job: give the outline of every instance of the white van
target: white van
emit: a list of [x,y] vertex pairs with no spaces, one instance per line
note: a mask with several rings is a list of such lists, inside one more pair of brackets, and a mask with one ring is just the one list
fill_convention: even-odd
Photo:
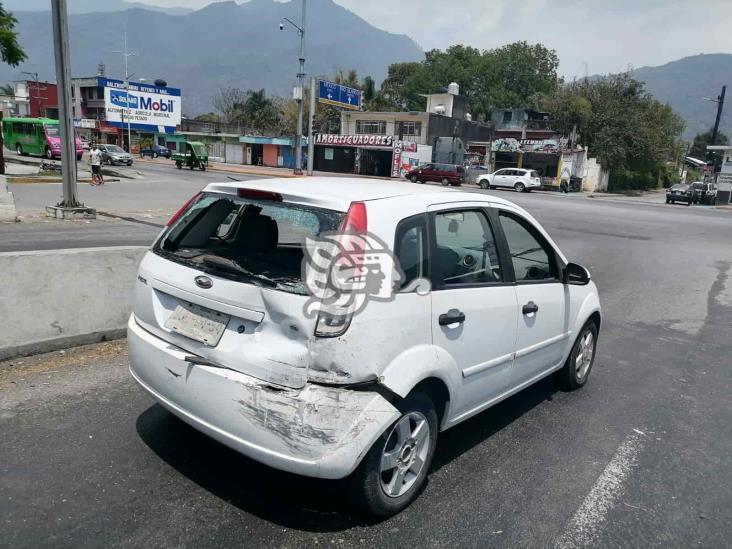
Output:
[[[192,426],[245,455],[276,468],[308,476],[334,479],[350,476],[359,503],[372,514],[390,515],[408,506],[424,485],[440,431],[446,430],[554,372],[565,387],[572,389],[585,385],[593,363],[601,315],[597,290],[585,268],[567,261],[549,236],[525,210],[497,197],[443,188],[417,186],[404,182],[312,177],[209,184],[176,213],[140,264],[128,333],[131,374],[159,403]],[[360,310],[339,316],[324,309],[312,316],[306,312],[314,297],[303,277],[304,240],[335,232],[369,236],[388,250],[360,250],[363,262],[391,252],[398,277],[383,277],[391,296],[384,299],[382,284]]]

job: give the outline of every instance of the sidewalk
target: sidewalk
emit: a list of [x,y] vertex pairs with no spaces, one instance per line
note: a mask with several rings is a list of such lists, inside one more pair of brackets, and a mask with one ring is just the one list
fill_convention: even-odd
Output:
[[[219,162],[209,162],[206,170],[227,173],[233,173],[245,175],[256,175],[268,177],[300,177],[293,174],[293,170],[289,168],[275,168],[271,167],[237,164],[231,164]],[[142,164],[153,164],[165,166],[173,166],[172,160],[160,157],[156,159],[145,158],[136,158],[136,162]]]
[[[234,164],[219,162],[208,162],[207,171],[247,175],[256,175],[264,177],[280,177],[284,178],[293,177],[304,177],[293,174],[293,168],[285,168],[261,166],[242,164]],[[322,177],[354,177],[370,179],[378,179],[391,180],[391,177],[387,177],[367,175],[314,171],[312,175]],[[146,158],[136,159],[136,162],[142,164],[154,164],[164,166],[173,166],[172,161],[168,159],[160,157],[156,159]]]

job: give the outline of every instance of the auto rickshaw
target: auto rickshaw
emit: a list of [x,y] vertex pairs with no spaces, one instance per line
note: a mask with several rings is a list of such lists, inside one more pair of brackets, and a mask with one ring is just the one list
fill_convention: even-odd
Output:
[[184,144],[184,153],[177,152],[172,154],[171,157],[178,169],[182,169],[184,165],[192,170],[199,167],[202,171],[205,171],[208,161],[208,152],[204,143],[191,141],[191,142],[186,141]]

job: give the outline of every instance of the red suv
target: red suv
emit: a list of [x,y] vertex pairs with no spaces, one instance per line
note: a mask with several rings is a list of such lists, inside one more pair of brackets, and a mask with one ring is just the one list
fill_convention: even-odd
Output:
[[443,186],[453,185],[460,186],[465,180],[465,168],[459,165],[435,163],[429,163],[418,166],[405,174],[406,178],[415,183],[422,183],[430,181],[441,182]]

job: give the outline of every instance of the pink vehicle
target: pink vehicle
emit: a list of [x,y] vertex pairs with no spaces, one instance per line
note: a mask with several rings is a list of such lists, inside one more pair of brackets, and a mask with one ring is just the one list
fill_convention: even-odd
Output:
[[[19,155],[40,155],[50,159],[61,157],[61,146],[59,121],[47,118],[6,118],[3,122],[3,135],[5,143],[8,148],[14,148]],[[81,160],[83,153],[81,142],[77,135],[75,139],[75,150],[77,160]]]

